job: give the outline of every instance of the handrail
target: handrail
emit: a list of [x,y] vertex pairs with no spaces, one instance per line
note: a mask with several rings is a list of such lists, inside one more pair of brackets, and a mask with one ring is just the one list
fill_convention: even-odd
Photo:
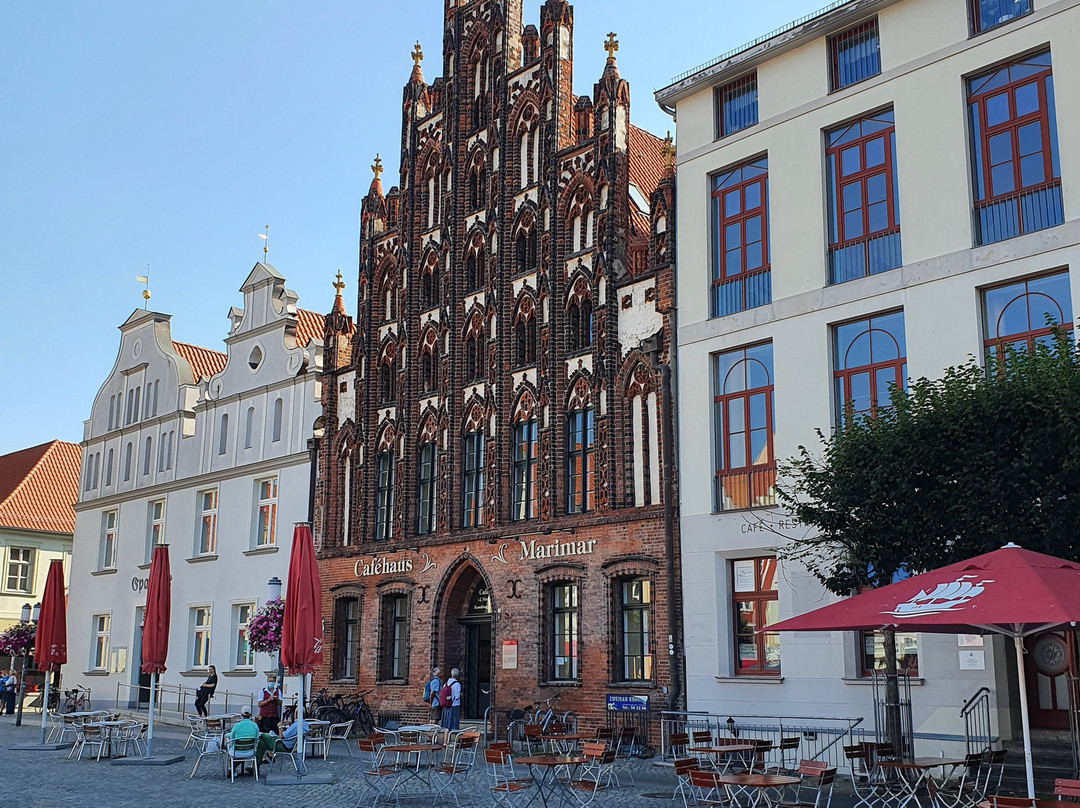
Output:
[[674,733],[708,729],[717,738],[727,735],[741,739],[766,739],[777,743],[781,737],[798,735],[807,746],[805,757],[821,760],[842,768],[848,765],[840,749],[845,738],[851,738],[855,730],[865,719],[861,716],[798,716],[715,714],[702,711],[661,711],[661,751],[664,758],[672,754],[668,738]]
[[[182,715],[188,712],[185,707],[189,699],[193,701],[197,688],[166,684],[158,682],[157,689],[160,696],[156,701],[156,708],[155,715],[160,717],[165,709],[165,694],[176,694],[176,712]],[[213,698],[224,697],[224,702],[221,706],[221,712],[228,713],[231,699],[236,710],[245,705],[254,710],[254,696],[250,693],[238,693],[227,690],[216,689]],[[116,706],[120,705],[120,688],[126,688],[129,692],[129,700],[131,690],[149,690],[150,685],[133,684],[122,682],[117,682]],[[139,703],[136,695],[135,708],[139,709]],[[170,707],[172,702],[170,698]]]
[[991,692],[988,686],[982,686],[969,698],[965,702],[959,710],[959,716],[964,719],[966,752],[970,754],[990,749],[994,740],[991,733],[990,698]]

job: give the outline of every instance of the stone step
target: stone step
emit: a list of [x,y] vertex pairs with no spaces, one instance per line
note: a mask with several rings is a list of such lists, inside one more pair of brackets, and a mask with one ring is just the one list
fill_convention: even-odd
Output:
[[[1033,771],[1037,797],[1052,797],[1055,778],[1070,778],[1074,776],[1074,763],[1072,749],[1067,732],[1040,731],[1033,739],[1032,750]],[[1025,796],[1027,788],[1024,752],[1022,739],[1003,742],[1003,747],[1008,751],[1002,784],[1001,793]]]

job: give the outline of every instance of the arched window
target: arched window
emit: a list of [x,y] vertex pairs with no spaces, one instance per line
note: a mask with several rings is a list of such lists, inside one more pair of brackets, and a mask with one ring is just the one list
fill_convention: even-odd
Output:
[[587,298],[571,301],[567,309],[568,347],[571,352],[585,351],[593,345],[593,316],[591,300]]
[[475,211],[479,210],[486,205],[486,172],[483,164],[482,159],[478,159],[473,165],[470,170],[468,182],[469,200],[470,210]]
[[150,474],[152,459],[152,438],[148,435],[145,440],[142,473],[144,476]]
[[437,445],[435,441],[427,441],[421,445],[419,455],[417,501],[417,534],[429,534],[434,532],[436,528],[436,513]]
[[433,256],[427,263],[422,273],[421,282],[421,304],[426,308],[438,305],[440,299],[441,279],[439,260]]
[[394,401],[396,394],[396,375],[394,371],[393,362],[392,358],[386,358],[380,366],[379,373],[379,399],[380,403],[389,403]]
[[515,325],[515,353],[516,365],[520,367],[530,366],[536,364],[536,345],[537,339],[536,318],[530,314],[526,315],[520,315]]
[[107,425],[107,429],[112,429],[114,421],[116,404],[116,396],[110,396],[108,420]]
[[466,291],[471,292],[479,290],[483,288],[487,282],[486,265],[486,258],[484,250],[480,248],[471,253],[466,259]]
[[428,350],[421,355],[420,374],[421,391],[426,394],[432,393],[437,390],[437,379],[435,366],[436,364],[432,351]]
[[521,274],[538,270],[538,254],[537,243],[538,239],[535,227],[527,231],[525,230],[520,231],[515,242],[516,264],[516,271]]
[[280,441],[282,432],[283,410],[283,401],[280,397],[275,400],[273,412],[272,429],[272,442]]
[[154,382],[149,382],[146,387],[146,391],[144,403],[144,410],[143,419],[151,417],[153,399],[156,397],[155,386]]
[[166,461],[166,445],[168,433],[163,431],[160,436],[159,445],[158,472],[163,471],[167,468]]
[[219,440],[218,455],[224,455],[227,449],[228,429],[228,414],[223,413],[220,420]]
[[252,448],[253,442],[253,437],[255,414],[255,407],[249,407],[246,412],[245,433],[245,448]]
[[114,464],[114,450],[110,448],[107,455],[107,463],[104,478],[104,485],[108,486],[112,485],[112,479]]
[[473,331],[466,337],[466,360],[465,364],[466,380],[470,382],[480,380],[484,377],[483,347],[481,334],[474,332]]
[[135,388],[134,394],[133,421],[137,421],[140,420],[140,400],[141,388]]
[[377,462],[376,497],[376,540],[385,541],[391,538],[393,530],[394,510],[394,453],[390,451],[378,452]]
[[131,442],[128,442],[125,447],[123,477],[123,481],[128,482],[131,477],[131,470],[133,446]]
[[125,425],[132,423],[132,408],[134,393],[134,391],[129,389],[127,392],[126,401],[125,416],[124,421]]

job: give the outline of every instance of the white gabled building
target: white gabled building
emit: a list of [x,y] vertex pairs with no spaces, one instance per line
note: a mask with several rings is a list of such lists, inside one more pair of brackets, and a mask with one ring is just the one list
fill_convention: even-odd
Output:
[[213,663],[219,672],[218,689],[250,694],[258,684],[256,677],[277,663],[268,656],[251,652],[246,643],[246,624],[252,610],[265,603],[270,578],[286,579],[292,523],[308,520],[314,428],[321,415],[319,377],[322,361],[323,316],[296,308],[297,298],[274,267],[258,262],[241,287],[244,306],[230,309],[225,354],[172,340],[170,315],[137,309],[122,326],[118,358],[97,396],[84,427],[82,481],[77,505],[68,615],[69,660],[63,671],[65,687],[78,684],[92,688],[96,698],[133,705],[139,695],[142,618],[151,549],[155,543],[169,543],[172,580],[172,618],[165,684],[197,688]]
[[[892,382],[930,376],[1008,343],[1029,343],[1046,334],[1045,314],[1071,327],[1080,299],[1072,271],[1080,262],[1080,153],[1075,147],[1080,115],[1079,1],[1075,0],[853,0],[837,3],[683,75],[655,94],[660,106],[677,114],[678,376],[682,564],[688,709],[727,714],[864,716],[871,727],[869,673],[881,664],[881,637],[850,632],[770,634],[769,625],[833,601],[804,568],[777,561],[775,547],[806,532],[775,509],[776,462],[817,444],[815,429],[830,430],[850,399],[858,412],[871,410]],[[901,658],[913,673],[912,704],[917,751],[935,753],[964,731],[958,708],[984,685],[991,689],[995,730],[1007,739],[1017,725],[1018,699],[1009,644],[996,640],[926,634],[902,636]],[[1075,636],[1056,632],[1028,643],[1031,720],[1036,727],[1069,727],[1067,677],[1076,663]]]

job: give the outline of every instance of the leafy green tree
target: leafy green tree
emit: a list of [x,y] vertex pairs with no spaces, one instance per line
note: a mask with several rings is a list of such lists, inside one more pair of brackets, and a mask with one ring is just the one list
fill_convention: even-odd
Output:
[[[832,592],[846,596],[859,586],[877,587],[890,583],[899,571],[923,572],[995,549],[1011,541],[1028,549],[1072,559],[1080,557],[1080,431],[1080,354],[1071,336],[1056,330],[1048,341],[1029,350],[1008,348],[981,367],[975,360],[946,370],[940,380],[916,379],[904,390],[893,387],[889,404],[870,416],[847,411],[843,426],[826,435],[819,429],[820,454],[800,446],[797,455],[781,465],[778,501],[812,531],[780,550],[781,557],[802,563]],[[894,633],[885,633],[887,701],[897,703]],[[897,716],[892,717],[888,731],[895,743],[899,736]]]

